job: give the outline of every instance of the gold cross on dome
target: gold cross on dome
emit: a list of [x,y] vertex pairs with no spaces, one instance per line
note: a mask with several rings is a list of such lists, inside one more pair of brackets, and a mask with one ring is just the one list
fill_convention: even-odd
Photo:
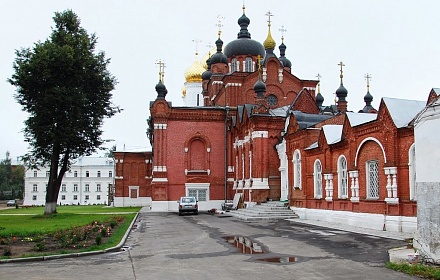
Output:
[[316,77],[318,78],[318,85],[317,83],[318,89],[318,93],[320,93],[320,79],[322,76],[318,73]]
[[341,83],[342,85],[343,73],[343,68],[345,65],[342,61],[338,64],[340,67],[340,73]]
[[218,28],[218,33],[219,39],[222,32],[222,28],[223,26],[222,22],[224,19],[224,17],[220,15],[217,16],[218,22],[215,26],[219,27]]
[[194,39],[196,40],[192,40],[192,42],[194,42],[196,46],[196,55],[198,55],[198,49],[199,43],[203,42],[200,40]]
[[371,75],[367,73],[368,74],[365,74],[364,78],[366,79],[367,83],[367,91],[369,92],[370,85],[370,81],[372,78],[372,76]]
[[266,14],[267,17],[268,15],[268,21],[270,27],[271,21],[271,17],[274,16],[269,10]]
[[164,82],[164,72],[165,74],[164,68],[166,67],[164,61],[160,59],[154,63],[160,66],[159,67],[159,80],[163,82],[162,83]]

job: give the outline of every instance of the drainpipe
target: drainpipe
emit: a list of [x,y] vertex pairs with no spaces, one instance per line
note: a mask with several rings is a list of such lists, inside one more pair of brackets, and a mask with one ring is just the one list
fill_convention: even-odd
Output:
[[228,148],[227,150],[228,144],[227,138],[228,126],[229,106],[226,106],[225,108],[226,112],[224,130],[224,166],[225,170],[224,179],[224,199],[226,204],[227,198],[227,186],[228,164],[227,156]]

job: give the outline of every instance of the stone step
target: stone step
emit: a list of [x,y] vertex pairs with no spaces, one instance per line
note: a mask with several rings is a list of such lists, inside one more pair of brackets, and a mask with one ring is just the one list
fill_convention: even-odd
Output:
[[231,215],[243,220],[261,220],[268,219],[266,220],[285,219],[298,218],[298,215],[293,211],[289,209],[288,204],[284,202],[274,201],[270,201],[264,203],[247,208],[244,208],[229,212]]

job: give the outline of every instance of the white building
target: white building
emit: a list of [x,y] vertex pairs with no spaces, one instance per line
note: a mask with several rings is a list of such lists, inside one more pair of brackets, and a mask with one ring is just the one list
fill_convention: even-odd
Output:
[[414,245],[422,256],[436,263],[440,263],[440,166],[440,147],[438,143],[438,132],[440,125],[440,89],[433,89],[430,93],[438,96],[431,101],[415,120],[414,132],[415,136],[416,164],[416,183],[417,211],[418,222]]
[[[113,189],[114,179],[114,162],[113,158],[97,157],[82,157],[72,164],[71,168],[64,176],[60,190],[57,203],[63,205],[80,205],[103,204],[109,204],[109,198],[114,196],[110,193]],[[49,167],[41,167],[38,169],[28,169],[25,173],[25,181],[24,200],[23,205],[45,205],[46,191],[49,175]]]

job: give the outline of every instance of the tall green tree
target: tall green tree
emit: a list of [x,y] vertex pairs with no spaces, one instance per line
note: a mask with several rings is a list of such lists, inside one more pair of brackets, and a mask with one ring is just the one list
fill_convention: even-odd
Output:
[[24,158],[30,166],[50,166],[50,172],[46,195],[45,214],[56,213],[57,199],[64,174],[69,170],[72,161],[83,155],[89,155],[98,149],[104,141],[101,137],[102,133],[101,128],[104,118],[112,116],[120,110],[111,103],[112,91],[116,84],[116,80],[107,69],[110,60],[105,58],[104,51],[95,52],[97,38],[95,34],[89,35],[85,29],[81,27],[79,18],[73,11],[67,10],[63,12],[56,12],[53,18],[55,25],[49,38],[42,42],[36,42],[32,48],[23,48],[16,51],[16,58],[13,65],[14,73],[8,81],[16,87],[15,99],[29,115],[25,123],[24,136],[30,147],[30,151]]

